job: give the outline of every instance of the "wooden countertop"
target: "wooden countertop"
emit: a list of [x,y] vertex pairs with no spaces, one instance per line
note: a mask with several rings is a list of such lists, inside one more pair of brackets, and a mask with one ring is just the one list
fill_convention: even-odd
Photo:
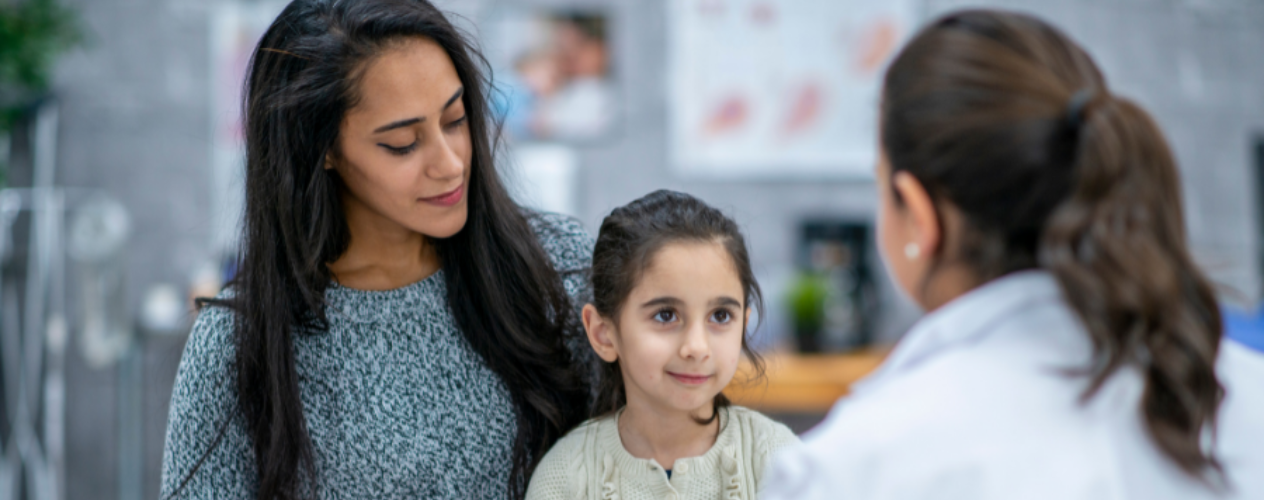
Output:
[[764,412],[783,413],[826,413],[838,399],[848,393],[850,385],[868,374],[880,365],[888,351],[883,349],[840,354],[808,354],[774,353],[765,356],[766,380],[752,383],[744,383],[750,366],[745,362],[725,392],[734,403]]

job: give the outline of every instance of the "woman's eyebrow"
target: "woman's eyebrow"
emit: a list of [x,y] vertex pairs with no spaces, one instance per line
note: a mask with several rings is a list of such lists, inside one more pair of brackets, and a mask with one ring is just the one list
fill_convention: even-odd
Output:
[[462,86],[453,94],[445,104],[443,108],[445,110],[449,107],[453,105],[457,100],[463,96],[464,91],[464,87]]
[[426,117],[418,117],[406,119],[394,122],[378,128],[373,131],[374,134],[382,133],[388,131],[416,124],[424,121]]
[[[426,121],[425,116],[411,118],[405,119],[390,123],[374,130],[373,133],[377,134],[420,123]],[[452,106],[464,93],[464,87],[461,87],[450,97],[443,107],[444,110]]]

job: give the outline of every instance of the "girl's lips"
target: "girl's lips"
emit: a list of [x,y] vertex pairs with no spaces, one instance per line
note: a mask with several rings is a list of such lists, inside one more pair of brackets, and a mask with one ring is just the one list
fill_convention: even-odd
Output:
[[449,207],[455,205],[462,199],[464,192],[464,185],[461,185],[452,191],[438,196],[427,198],[422,198],[421,201],[432,204],[444,207]]
[[709,375],[703,375],[683,374],[671,372],[667,372],[676,380],[686,385],[701,385],[708,381],[712,377]]

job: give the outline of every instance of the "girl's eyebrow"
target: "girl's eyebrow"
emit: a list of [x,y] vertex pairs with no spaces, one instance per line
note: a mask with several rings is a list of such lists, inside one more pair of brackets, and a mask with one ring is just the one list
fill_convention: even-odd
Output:
[[639,307],[643,308],[647,308],[663,306],[680,306],[685,303],[680,299],[675,297],[666,296],[664,297],[658,297],[650,300],[644,303]]
[[[640,308],[648,308],[664,306],[679,306],[684,305],[684,301],[675,297],[664,296],[652,299],[642,304]],[[741,301],[731,297],[723,296],[710,300],[710,307],[717,307],[728,306],[735,307],[742,307]]]

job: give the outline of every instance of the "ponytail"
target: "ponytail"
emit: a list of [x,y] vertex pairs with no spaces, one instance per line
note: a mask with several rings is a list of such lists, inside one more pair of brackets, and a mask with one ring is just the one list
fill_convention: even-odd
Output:
[[949,203],[963,215],[962,237],[944,257],[958,259],[982,282],[1022,269],[1042,268],[1053,274],[1094,346],[1084,400],[1089,399],[1120,369],[1138,370],[1145,380],[1140,409],[1149,434],[1160,451],[1191,476],[1203,479],[1222,468],[1202,442],[1204,431],[1213,431],[1223,391],[1214,373],[1222,325],[1213,289],[1187,250],[1178,171],[1172,154],[1155,122],[1136,104],[1109,94],[1105,80],[1087,53],[1054,27],[1024,14],[975,10],[953,13],[925,27],[894,59],[884,79],[881,115],[883,149],[894,172],[907,171],[926,187],[935,203]]
[[1070,197],[1050,215],[1039,248],[1039,264],[1054,273],[1067,299],[1084,324],[1094,345],[1091,386],[1084,397],[1091,397],[1117,369],[1132,365],[1141,369],[1146,382],[1141,406],[1148,432],[1160,449],[1185,471],[1196,476],[1221,468],[1212,454],[1201,446],[1202,430],[1213,427],[1223,392],[1214,370],[1222,328],[1221,319],[1211,285],[1196,266],[1186,248],[1180,188],[1175,162],[1157,126],[1145,111],[1126,99],[1106,96],[1089,105],[1083,125],[1079,127],[1073,187]]

